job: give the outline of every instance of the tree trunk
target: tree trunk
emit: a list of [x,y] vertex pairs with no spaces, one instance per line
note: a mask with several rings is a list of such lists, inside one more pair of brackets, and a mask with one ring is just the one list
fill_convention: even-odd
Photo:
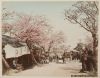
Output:
[[38,65],[38,62],[36,60],[32,51],[32,44],[27,38],[26,43],[30,51],[30,53],[32,57],[32,59],[35,63],[36,64]]
[[97,72],[97,68],[98,66],[97,67],[98,63],[98,58],[97,60],[98,54],[97,48],[98,46],[98,40],[96,36],[96,34],[92,34],[93,40],[93,56],[94,54],[93,59],[94,63],[93,61],[94,65],[95,72],[96,70]]
[[10,68],[9,64],[7,62],[3,56],[2,58],[2,74],[7,74],[9,72]]
[[30,52],[32,57],[32,59],[35,63],[36,64],[38,65],[38,63],[35,58],[33,52]]
[[97,56],[98,55],[97,52],[98,40],[96,36],[96,34],[92,34],[93,40],[93,52],[94,56]]

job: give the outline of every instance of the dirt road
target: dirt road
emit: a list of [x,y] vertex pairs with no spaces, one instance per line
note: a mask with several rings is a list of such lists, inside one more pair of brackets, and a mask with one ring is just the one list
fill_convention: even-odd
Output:
[[73,61],[69,61],[71,62],[67,62],[66,64],[58,63],[59,64],[55,63],[52,63],[46,64],[39,66],[35,66],[34,68],[25,70],[18,73],[14,73],[11,75],[18,76],[55,76],[53,77],[57,76],[61,77],[61,76],[65,77],[73,75],[77,75],[75,74],[79,75],[82,74],[80,75],[84,75],[87,73],[79,73],[79,72],[81,68],[81,63]]

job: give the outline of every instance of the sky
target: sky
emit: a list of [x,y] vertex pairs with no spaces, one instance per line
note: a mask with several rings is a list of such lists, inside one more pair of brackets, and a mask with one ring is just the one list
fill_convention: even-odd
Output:
[[2,8],[7,8],[7,10],[12,11],[14,11],[20,13],[24,13],[34,15],[43,15],[47,18],[49,23],[50,23],[51,27],[52,25],[55,31],[62,31],[65,35],[66,41],[66,45],[70,45],[72,49],[73,48],[74,48],[79,41],[81,40],[83,42],[86,38],[86,37],[89,33],[78,25],[79,24],[71,24],[69,21],[65,20],[64,11],[66,9],[72,8],[72,4],[76,3],[74,2],[76,1],[72,2],[74,1],[67,1],[65,2],[3,2],[2,4]]

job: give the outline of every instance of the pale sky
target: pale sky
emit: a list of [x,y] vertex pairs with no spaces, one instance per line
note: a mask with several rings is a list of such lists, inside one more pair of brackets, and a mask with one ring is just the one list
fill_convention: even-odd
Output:
[[51,26],[53,26],[55,30],[59,31],[60,30],[64,32],[66,39],[66,43],[67,45],[71,45],[72,48],[76,46],[77,42],[79,42],[79,40],[85,41],[84,40],[85,38],[89,33],[79,26],[80,25],[75,24],[71,24],[69,21],[65,20],[63,19],[65,19],[64,14],[64,9],[67,9],[71,7],[71,5],[75,3],[76,2],[73,2],[69,1],[71,2],[65,1],[67,2],[3,2],[2,4],[3,8],[7,8],[9,11],[13,11],[21,13],[25,13],[35,15],[42,15],[46,16],[47,19]]

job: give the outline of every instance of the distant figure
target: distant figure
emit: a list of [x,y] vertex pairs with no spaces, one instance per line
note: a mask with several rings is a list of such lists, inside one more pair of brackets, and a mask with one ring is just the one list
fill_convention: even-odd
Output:
[[80,72],[84,72],[87,71],[87,50],[85,49],[82,54],[81,59],[82,64],[82,68]]
[[63,63],[65,63],[65,51],[64,54],[62,56]]
[[58,63],[59,59],[58,55],[56,54],[52,57],[54,62]]
[[79,60],[79,53],[77,51],[76,55],[76,59]]
[[72,58],[70,59],[74,60],[74,54],[73,50],[71,54]]
[[15,70],[17,67],[17,62],[16,58],[14,58],[13,62],[13,66]]

